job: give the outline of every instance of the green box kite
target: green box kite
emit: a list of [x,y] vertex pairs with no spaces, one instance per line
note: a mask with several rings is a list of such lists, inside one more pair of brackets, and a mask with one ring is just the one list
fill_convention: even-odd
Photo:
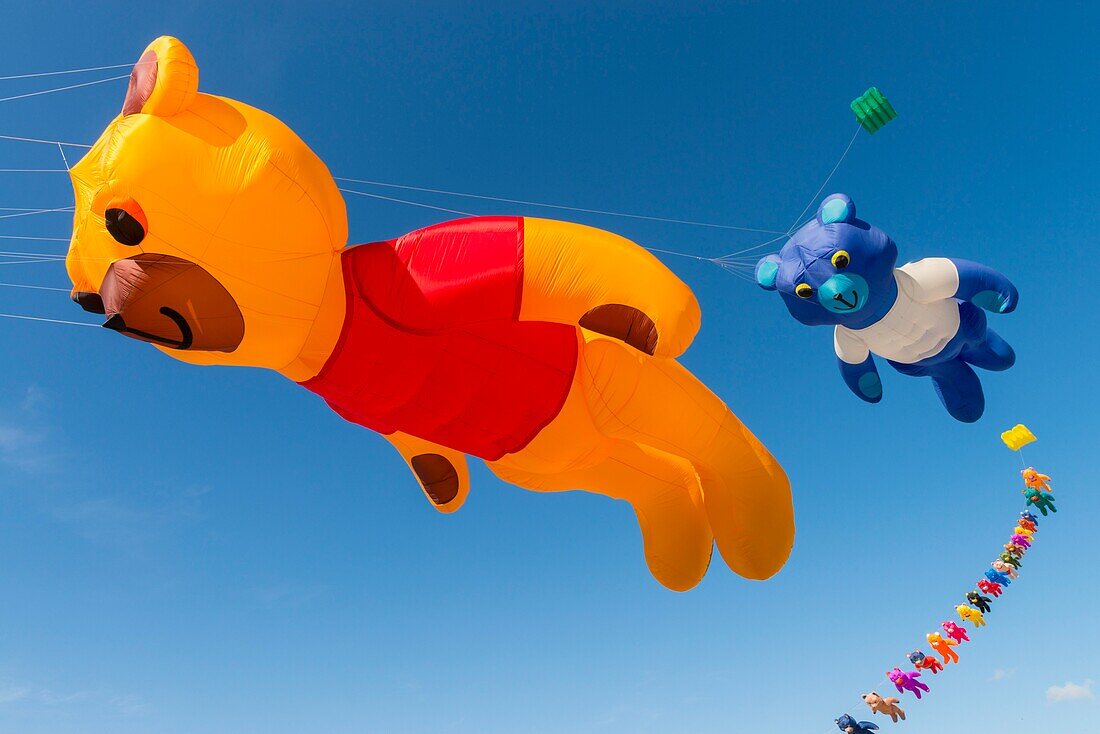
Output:
[[873,134],[883,127],[890,121],[897,117],[896,111],[877,87],[871,87],[862,95],[853,100],[850,106],[860,124],[868,133]]

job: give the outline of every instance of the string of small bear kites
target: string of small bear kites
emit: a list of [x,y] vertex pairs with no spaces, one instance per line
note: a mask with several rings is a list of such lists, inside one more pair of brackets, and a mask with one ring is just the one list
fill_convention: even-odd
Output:
[[[850,104],[859,124],[844,149],[820,185],[786,230],[781,230],[737,224],[694,220],[537,201],[352,177],[334,176],[341,191],[349,195],[417,207],[459,216],[477,216],[461,209],[439,206],[409,197],[419,194],[480,202],[504,204],[515,207],[563,211],[591,216],[624,218],[641,221],[763,235],[768,237],[747,247],[715,257],[657,247],[646,247],[653,253],[712,263],[739,279],[751,282],[759,250],[789,237],[805,222],[804,217],[848,156],[861,130],[873,134],[897,114],[877,89],[873,87]],[[0,104],[128,80],[134,63],[125,63],[6,75],[0,77],[0,83],[69,79],[82,79],[74,82],[0,96]],[[24,135],[0,134],[0,141],[41,145],[55,148],[61,161],[61,167],[0,167],[0,175],[37,174],[68,174],[70,167],[68,149],[90,149],[89,144]],[[0,267],[65,263],[65,253],[6,248],[0,251]],[[72,214],[73,206],[53,207],[0,207],[0,220],[13,220],[33,217],[45,221],[51,216]],[[67,237],[5,233],[0,223],[0,240],[23,243],[27,249],[44,242],[69,242]],[[78,326],[100,326],[93,323],[51,318],[44,316],[0,312],[0,318]],[[13,282],[2,279],[0,287],[45,292],[68,293],[69,289],[61,286]],[[127,68],[126,74],[112,73]],[[83,80],[89,75],[100,75],[89,80]]]
[[[885,675],[901,697],[910,692],[918,701],[931,687],[921,679],[923,671],[934,675],[959,662],[960,656],[955,648],[970,641],[969,632],[962,626],[969,621],[976,632],[986,625],[985,617],[1012,583],[1018,579],[1023,558],[1035,542],[1040,520],[1034,513],[1039,511],[1046,522],[1047,515],[1057,512],[1050,486],[1051,477],[1029,466],[1023,456],[1022,448],[1038,439],[1023,423],[1001,433],[1001,441],[1020,456],[1022,467],[1024,509],[1015,520],[1009,540],[970,591],[966,592],[961,603],[954,608],[958,623],[951,619],[942,622],[940,629],[925,636],[933,652],[927,654],[920,648],[906,654],[905,658],[915,669],[906,671],[896,666]],[[872,688],[860,696],[872,713],[888,717],[894,723],[905,720],[906,714],[900,698],[876,694]],[[839,730],[848,734],[865,734],[880,729],[877,724],[845,712],[834,720],[836,728],[829,728],[829,733]],[[942,659],[937,659],[934,653],[938,653]]]

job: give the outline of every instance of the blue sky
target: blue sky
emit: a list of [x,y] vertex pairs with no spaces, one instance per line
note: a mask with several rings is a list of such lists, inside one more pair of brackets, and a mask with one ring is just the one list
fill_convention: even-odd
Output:
[[[976,426],[951,422],[925,382],[883,370],[885,401],[869,407],[848,394],[834,368],[829,331],[795,324],[777,299],[705,262],[665,258],[700,296],[705,325],[685,360],[773,450],[793,479],[799,533],[789,566],[769,583],[747,583],[716,563],[698,589],[678,596],[650,580],[628,506],[582,493],[540,496],[501,483],[477,464],[469,503],[450,518],[430,510],[396,453],[380,438],[337,419],[313,396],[271,373],[187,366],[100,330],[0,319],[0,640],[0,733],[375,732],[828,732],[839,713],[867,714],[857,694],[889,686],[883,675],[941,622],[998,551],[1019,509],[1018,460],[998,442],[999,431],[1022,420],[1041,436],[1027,458],[1055,476],[1060,515],[1043,523],[1038,544],[957,667],[939,675],[900,731],[1085,731],[1098,712],[1090,696],[1051,702],[1048,688],[1100,679],[1092,563],[1100,504],[1090,476],[1097,441],[1095,215],[1099,204],[1095,31],[1100,12],[1086,4],[792,4],[564,3],[44,3],[9,9],[0,30],[0,75],[131,62],[157,34],[180,36],[199,60],[203,90],[240,99],[275,113],[298,131],[338,175],[592,208],[784,230],[836,160],[855,127],[846,104],[873,83],[885,90],[901,116],[874,138],[862,134],[829,188],[853,196],[862,216],[893,234],[904,260],[944,254],[984,261],[1010,275],[1023,294],[1018,312],[990,320],[1020,355],[1011,372],[983,376],[989,408]],[[0,104],[0,133],[90,143],[122,104],[122,81]],[[649,246],[715,256],[757,244],[759,235],[574,213],[567,217],[613,230]],[[446,216],[393,202],[349,200],[352,241],[388,238]],[[63,174],[0,174],[0,206],[66,207],[72,195]],[[62,292],[0,288],[0,311],[85,321]],[[0,235],[67,237],[69,214],[0,219]],[[62,266],[52,262],[0,266],[3,282],[66,287]],[[59,155],[50,147],[0,141],[1,167],[57,167]],[[466,212],[550,215],[542,209],[415,194],[397,196]],[[0,97],[62,85],[75,76],[0,82]],[[64,242],[3,240],[8,251],[62,252]]]

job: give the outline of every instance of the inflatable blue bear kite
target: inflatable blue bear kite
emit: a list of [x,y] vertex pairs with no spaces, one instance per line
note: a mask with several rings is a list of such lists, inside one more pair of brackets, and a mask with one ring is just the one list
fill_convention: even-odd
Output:
[[764,289],[778,291],[791,315],[805,325],[834,325],[834,344],[842,378],[859,398],[875,404],[882,398],[882,386],[872,354],[880,355],[902,374],[930,377],[942,403],[954,418],[968,423],[980,419],[985,407],[981,384],[971,366],[997,371],[1009,369],[1016,359],[1011,346],[987,326],[983,309],[1006,314],[1017,308],[1018,291],[1004,275],[986,266],[961,259],[928,258],[896,268],[897,246],[885,232],[857,218],[854,202],[844,194],[833,194],[824,199],[814,219],[797,231],[778,253],[761,258],[755,269],[756,282]]

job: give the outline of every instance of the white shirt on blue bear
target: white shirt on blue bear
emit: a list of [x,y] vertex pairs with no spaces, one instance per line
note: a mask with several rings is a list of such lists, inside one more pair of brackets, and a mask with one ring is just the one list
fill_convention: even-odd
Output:
[[958,303],[953,297],[959,287],[959,274],[954,264],[948,258],[926,258],[895,269],[894,273],[898,294],[894,305],[878,322],[861,329],[851,329],[838,325],[834,331],[834,347],[837,356],[847,364],[860,364],[866,360],[870,352],[899,363],[912,364],[938,354],[958,332],[960,321]]

